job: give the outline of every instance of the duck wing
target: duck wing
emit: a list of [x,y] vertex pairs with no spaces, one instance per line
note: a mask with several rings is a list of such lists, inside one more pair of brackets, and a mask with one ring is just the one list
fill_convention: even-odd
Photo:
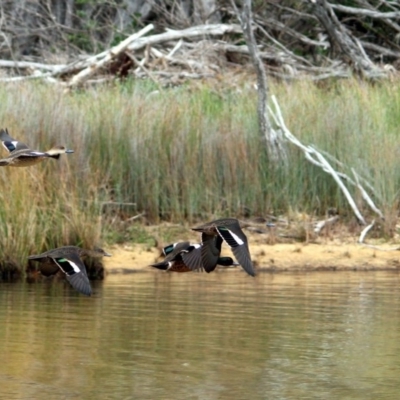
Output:
[[187,241],[185,242],[178,242],[171,244],[168,245],[163,248],[162,252],[164,256],[172,258],[178,254],[183,250],[185,250],[189,248],[191,244]]
[[202,238],[201,257],[204,269],[207,273],[211,272],[216,268],[219,256],[220,257],[222,240],[219,236],[208,234],[204,232],[202,234]]
[[68,254],[67,256],[61,257],[57,257],[53,258],[54,261],[59,267],[66,275],[67,279],[74,288],[76,290],[88,296],[90,296],[92,292],[90,282],[87,275],[85,266],[80,258],[77,254]]
[[233,253],[238,261],[241,265],[244,270],[251,276],[255,276],[254,268],[252,262],[250,255],[247,238],[241,229],[239,225],[234,227],[234,229],[229,228],[220,226],[216,228],[220,236],[230,247]]
[[8,130],[6,129],[0,129],[0,140],[2,144],[7,151],[11,153],[17,150],[28,149],[27,145],[14,139],[8,134]]
[[202,260],[202,245],[198,244],[194,244],[196,245],[191,245],[186,251],[182,251],[181,254],[182,259],[185,265],[191,269],[193,271],[197,271],[199,272],[204,270]]

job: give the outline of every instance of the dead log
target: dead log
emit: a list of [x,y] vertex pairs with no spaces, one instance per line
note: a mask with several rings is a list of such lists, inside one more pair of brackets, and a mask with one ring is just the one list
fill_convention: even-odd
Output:
[[90,65],[71,78],[67,85],[69,89],[70,88],[80,85],[98,70],[103,67],[108,63],[110,63],[112,59],[118,56],[127,49],[130,44],[153,29],[155,27],[151,24],[150,24],[138,32],[130,36],[126,39],[117,45],[110,49],[102,59]]
[[[330,174],[337,184],[346,198],[356,217],[360,225],[367,225],[367,223],[357,206],[348,189],[343,181],[357,187],[361,192],[362,196],[368,205],[383,219],[383,214],[376,206],[367,192],[362,186],[358,175],[353,171],[354,176],[356,176],[356,182],[347,175],[341,172],[335,170],[327,159],[328,157],[323,155],[322,152],[318,151],[312,146],[307,146],[301,143],[290,131],[286,126],[278,103],[274,95],[272,99],[275,109],[268,108],[276,124],[284,134],[285,138],[302,150],[307,160],[313,164],[321,168],[326,172]],[[334,159],[331,156],[329,158]]]
[[[136,52],[155,45],[183,39],[192,39],[200,37],[215,36],[221,36],[227,33],[241,33],[241,29],[238,25],[220,24],[213,24],[211,25],[201,25],[182,30],[168,30],[167,32],[146,37],[142,37],[130,42],[128,46],[126,47],[129,51]],[[96,55],[89,57],[84,60],[79,60],[68,65],[62,70],[58,71],[56,75],[67,75],[81,70],[97,63],[105,57],[110,51],[105,51]]]
[[372,77],[380,77],[387,74],[374,65],[363,48],[359,40],[355,37],[341,24],[333,10],[332,6],[325,0],[309,0],[314,6],[314,13],[326,30],[329,36],[331,43],[338,48],[351,64],[355,72],[356,72],[363,76]]
[[4,60],[0,60],[0,67],[6,68],[27,69],[36,70],[40,70],[52,72],[56,72],[63,69],[66,65],[64,64],[52,65],[33,62],[22,61]]
[[241,13],[237,10],[234,0],[231,0],[232,5],[236,11],[238,17],[240,21],[242,28],[253,64],[256,71],[257,78],[258,104],[257,108],[259,127],[261,134],[265,139],[268,155],[272,163],[277,163],[286,162],[287,157],[280,131],[273,129],[268,116],[268,107],[267,103],[268,99],[268,85],[266,73],[264,65],[260,57],[253,31],[252,25],[251,0],[243,0],[243,9]]

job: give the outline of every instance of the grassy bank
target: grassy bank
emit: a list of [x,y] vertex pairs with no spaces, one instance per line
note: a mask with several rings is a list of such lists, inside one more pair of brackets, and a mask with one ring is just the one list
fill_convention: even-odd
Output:
[[[57,142],[75,150],[74,154],[62,157],[59,163],[49,160],[41,165],[25,169],[0,168],[0,259],[6,267],[25,263],[27,254],[68,243],[88,246],[105,241],[139,240],[141,230],[132,222],[120,222],[145,211],[147,220],[153,224],[163,220],[191,223],[198,219],[207,220],[215,216],[255,216],[296,211],[324,214],[328,207],[338,207],[345,214],[348,206],[337,186],[327,174],[306,161],[300,151],[288,144],[289,164],[287,168],[269,169],[263,142],[258,133],[256,110],[257,95],[250,82],[234,88],[228,81],[219,87],[211,85],[171,88],[158,93],[150,83],[130,83],[65,94],[59,88],[35,83],[14,84],[0,87],[0,125],[8,128],[12,136],[38,149],[46,149]],[[369,180],[375,189],[377,203],[389,217],[397,214],[400,175],[398,122],[400,118],[400,92],[398,84],[386,82],[372,86],[356,82],[342,81],[320,88],[310,83],[302,82],[289,85],[273,84],[270,91],[278,97],[288,127],[305,144],[313,144],[331,154]],[[363,208],[359,194],[354,189],[353,194]]]

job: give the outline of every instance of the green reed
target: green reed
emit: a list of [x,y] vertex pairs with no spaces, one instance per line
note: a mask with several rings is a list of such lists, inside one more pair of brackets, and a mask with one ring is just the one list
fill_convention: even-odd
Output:
[[[218,86],[202,84],[159,90],[147,82],[131,82],[67,93],[56,87],[33,83],[7,85],[0,87],[0,118],[2,127],[8,127],[11,135],[37,149],[46,149],[57,143],[76,150],[74,154],[62,156],[60,161],[47,160],[41,165],[28,168],[0,168],[0,175],[0,259],[6,265],[20,264],[31,253],[66,244],[76,244],[90,247],[106,238],[111,241],[118,236],[114,232],[125,232],[124,239],[136,240],[127,233],[133,222],[128,219],[144,211],[146,222],[157,223],[162,220],[191,223],[227,215],[242,217],[286,213],[292,210],[324,215],[328,207],[337,207],[352,216],[344,197],[330,175],[306,161],[300,150],[287,142],[288,165],[271,167],[267,158],[263,137],[259,136],[256,109],[257,95],[251,83],[233,84],[228,80]],[[397,126],[400,114],[400,92],[396,83],[385,82],[373,85],[351,81],[339,81],[322,87],[306,82],[287,84],[271,83],[270,93],[277,96],[288,127],[304,144],[312,144],[334,156],[344,164],[339,170],[350,175],[352,167],[375,188],[374,199],[387,215],[396,215],[400,174]],[[351,192],[362,210],[368,212],[357,188],[351,188]]]

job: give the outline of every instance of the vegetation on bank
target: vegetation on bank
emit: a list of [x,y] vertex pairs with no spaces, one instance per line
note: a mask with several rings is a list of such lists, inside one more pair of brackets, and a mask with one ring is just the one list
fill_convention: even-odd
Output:
[[[230,215],[241,218],[284,214],[294,210],[323,216],[329,207],[338,207],[343,215],[352,216],[345,199],[332,178],[306,160],[301,152],[288,143],[289,162],[287,166],[269,166],[263,141],[258,132],[256,105],[257,96],[252,79],[234,86],[231,81],[171,88],[160,91],[149,82],[130,82],[109,87],[101,87],[65,94],[58,88],[35,83],[14,84],[0,87],[0,125],[9,128],[10,135],[42,151],[57,143],[76,150],[74,154],[62,156],[59,162],[48,160],[37,166],[26,168],[0,168],[0,256],[4,269],[26,264],[26,256],[57,246],[73,244],[89,247],[102,242],[135,241],[141,238],[140,220],[128,219],[145,212],[145,222],[156,224],[162,221],[187,223]],[[306,82],[287,84],[271,84],[270,92],[278,97],[288,128],[305,144],[313,144],[337,158],[344,164],[343,171],[350,174],[352,167],[375,188],[375,200],[392,223],[397,215],[400,176],[398,123],[400,115],[400,92],[398,83],[387,82],[371,85],[356,81],[338,81],[322,87]],[[350,190],[362,209],[363,203],[356,189]]]

